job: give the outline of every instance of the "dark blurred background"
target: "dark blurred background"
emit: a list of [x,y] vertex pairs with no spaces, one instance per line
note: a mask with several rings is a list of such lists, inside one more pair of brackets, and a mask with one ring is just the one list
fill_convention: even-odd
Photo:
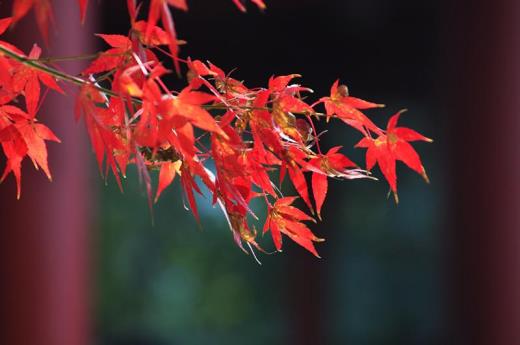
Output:
[[[45,116],[65,143],[52,148],[50,160],[56,180],[51,184],[25,168],[23,199],[15,204],[12,180],[1,186],[2,215],[1,252],[3,316],[7,318],[5,344],[114,344],[118,345],[215,344],[333,344],[377,345],[480,344],[520,344],[520,313],[518,185],[519,158],[514,145],[520,101],[519,3],[513,0],[484,1],[346,0],[270,0],[265,14],[250,6],[249,14],[240,14],[229,0],[189,1],[190,13],[174,13],[179,36],[188,41],[181,55],[209,60],[243,80],[250,86],[265,86],[270,75],[302,73],[302,83],[313,88],[318,96],[328,94],[330,86],[337,77],[348,84],[353,95],[387,105],[386,109],[369,112],[373,120],[382,127],[395,111],[408,107],[400,122],[436,140],[433,144],[415,144],[430,177],[430,186],[402,165],[398,166],[400,205],[385,197],[389,188],[381,181],[332,181],[322,223],[314,227],[318,235],[328,240],[317,247],[323,259],[318,259],[286,240],[283,254],[260,257],[261,267],[235,247],[223,216],[201,198],[202,229],[184,209],[178,184],[168,190],[154,210],[154,226],[134,169],[124,182],[125,191],[122,195],[111,177],[105,186],[85,143],[83,126],[73,123],[69,104],[61,107],[58,121],[52,113]],[[56,0],[61,15],[57,15],[56,42],[50,52],[99,49],[84,31],[126,34],[129,25],[124,1],[104,1],[91,3],[85,30],[78,25],[76,4],[66,0]],[[358,162],[364,162],[363,151],[352,148],[361,137],[353,130],[333,121],[323,139],[323,146],[344,145],[346,154]]]

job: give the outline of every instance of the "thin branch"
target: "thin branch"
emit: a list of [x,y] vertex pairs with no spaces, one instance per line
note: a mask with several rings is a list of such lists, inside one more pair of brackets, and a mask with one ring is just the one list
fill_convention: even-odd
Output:
[[[40,71],[55,77],[60,80],[70,82],[74,84],[79,86],[90,85],[102,92],[108,95],[115,97],[120,97],[122,96],[110,90],[91,82],[79,77],[74,76],[60,71],[54,68],[41,64],[38,60],[30,59],[24,56],[22,56],[0,45],[0,53],[16,61],[36,70]],[[132,100],[138,103],[142,103],[142,101],[138,99],[132,98]]]
[[97,52],[97,53],[79,55],[73,56],[53,57],[49,57],[34,59],[33,61],[42,63],[59,62],[73,61],[84,60],[89,60],[97,58],[101,55],[110,57],[111,56],[115,56],[113,57],[125,55],[127,53],[113,54],[105,54],[101,52]]
[[[0,45],[0,55],[4,55],[22,64],[31,68],[48,74],[60,80],[72,83],[78,86],[90,85],[106,95],[113,97],[124,98],[120,94],[96,84],[99,81],[105,78],[111,74],[110,72],[104,75],[94,83],[79,77],[74,76],[48,66],[41,63],[44,61],[70,61],[76,59],[82,59],[93,58],[100,55],[98,54],[94,54],[79,56],[53,58],[31,59],[16,53]],[[258,110],[272,111],[272,108],[268,107],[258,107],[238,105],[202,105],[202,107],[208,110],[227,110],[231,108],[238,110],[247,110],[251,111]],[[319,117],[326,116],[326,114],[316,112],[312,113],[295,113],[308,116],[313,115]],[[142,105],[143,101],[135,97],[131,97],[131,102]]]

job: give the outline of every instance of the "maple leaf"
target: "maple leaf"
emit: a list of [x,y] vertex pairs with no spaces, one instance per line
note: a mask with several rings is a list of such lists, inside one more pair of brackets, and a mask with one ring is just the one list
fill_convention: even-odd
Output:
[[187,5],[186,0],[165,0],[169,3],[168,4],[179,9],[186,11],[188,10],[188,6]]
[[116,71],[112,85],[112,90],[116,92],[121,92],[122,96],[126,94],[131,97],[143,97],[144,93],[143,90],[144,76],[141,69],[140,65],[135,65],[127,68],[123,70]]
[[46,44],[48,44],[48,33],[49,25],[53,20],[53,15],[52,8],[50,0],[14,0],[12,11],[12,17],[13,25],[21,19],[33,8],[34,8],[37,24]]
[[135,20],[137,16],[137,7],[136,0],[127,0],[127,7],[130,18],[131,23],[135,22]]
[[[273,156],[266,151],[262,154],[260,153],[259,149],[253,150],[244,150],[238,157],[240,163],[245,167],[244,171],[254,184],[260,188],[265,192],[273,196],[276,196],[273,183],[269,178],[267,165],[275,163],[276,164],[279,162],[270,160]],[[258,141],[255,141],[256,146],[260,144]]]
[[[240,11],[245,12],[246,12],[246,8],[242,2],[241,0],[232,0],[234,4],[238,7]],[[265,3],[261,0],[251,0],[259,9],[264,10],[266,7]]]
[[201,92],[193,91],[189,86],[181,91],[178,96],[174,96],[164,99],[161,105],[161,109],[165,119],[169,120],[175,123],[174,127],[182,127],[185,123],[189,122],[195,126],[204,130],[217,133],[227,138],[227,134],[223,131],[210,113],[201,107],[201,105],[212,101],[216,98],[212,95]]
[[219,203],[225,215],[233,235],[234,240],[237,245],[244,253],[249,254],[243,245],[243,241],[247,244],[250,249],[253,256],[258,263],[261,264],[254,252],[252,246],[265,253],[265,252],[256,241],[257,232],[254,225],[252,231],[247,223],[246,210],[241,206],[228,203],[223,204],[219,200]]
[[48,167],[47,156],[48,156],[45,141],[61,142],[48,127],[42,124],[31,121],[23,124],[17,124],[16,127],[25,142],[27,146],[27,154],[33,162],[36,168],[40,167],[45,173],[49,180],[53,180]]
[[[193,160],[186,160],[183,162],[187,163],[181,166],[181,175],[180,173],[181,181],[181,185],[183,189],[185,195],[188,201],[189,206],[197,222],[200,223],[200,217],[195,199],[194,190],[199,194],[202,195],[202,193],[195,180],[192,170],[198,170],[199,165],[200,163]],[[214,186],[210,185],[210,190],[214,190]]]
[[0,180],[1,183],[11,171],[15,177],[17,186],[17,199],[19,199],[21,194],[21,164],[27,152],[27,145],[16,128],[13,123],[16,121],[22,121],[27,119],[28,115],[20,109],[14,106],[8,105],[4,105],[0,107],[0,141],[4,153],[7,159],[6,166]]
[[78,0],[78,1],[80,8],[80,12],[81,22],[84,23],[88,2],[88,0]]
[[209,66],[208,66],[199,60],[194,60],[188,59],[187,63],[191,73],[191,79],[195,79],[200,76],[204,77],[205,76],[209,76],[216,77],[221,80],[226,78],[226,75],[223,70],[214,65],[209,62]]
[[17,184],[17,198],[20,198],[21,192],[21,163],[25,156],[29,156],[33,162],[36,169],[41,168],[49,179],[53,180],[48,167],[47,156],[47,150],[45,140],[49,141],[61,142],[49,128],[42,124],[36,123],[32,117],[15,106],[8,105],[0,106],[0,142],[7,159],[6,167],[0,181],[1,183],[11,171],[15,176]]
[[309,168],[309,164],[304,160],[308,157],[306,153],[294,146],[291,146],[290,148],[281,152],[282,164],[280,170],[280,183],[283,182],[286,171],[294,187],[312,213],[315,213],[310,200],[307,183],[301,167],[305,168],[307,171]]
[[117,35],[97,34],[95,35],[101,38],[112,47],[104,52],[87,67],[83,72],[83,74],[94,74],[109,71],[120,68],[125,65],[132,48],[132,42],[128,37],[121,35]]
[[284,234],[301,246],[313,253],[316,257],[320,257],[315,248],[313,242],[321,242],[325,240],[316,237],[311,230],[301,221],[314,221],[314,219],[295,207],[290,205],[296,200],[296,197],[285,197],[277,200],[268,210],[268,215],[262,232],[266,233],[270,229],[273,241],[277,250],[280,251],[282,247],[282,238],[281,234]]
[[[190,69],[187,76],[192,88],[197,89],[204,84],[225,105],[229,105],[228,100],[238,101],[239,104],[249,100],[248,94],[251,92],[242,82],[230,77],[230,74],[226,75],[222,69],[209,62],[207,67],[204,63],[197,60],[194,61],[188,60],[188,66]],[[210,76],[214,81],[215,86],[212,85],[204,76]]]
[[381,171],[388,182],[393,193],[396,202],[398,202],[397,189],[396,160],[400,160],[413,170],[419,174],[428,182],[428,178],[419,156],[409,142],[416,141],[421,141],[432,142],[433,140],[422,135],[411,129],[403,127],[397,127],[397,122],[400,116],[405,111],[400,111],[391,117],[388,122],[386,133],[380,135],[375,139],[368,137],[363,138],[355,147],[367,148],[366,157],[366,162],[367,170],[371,170],[377,162]]
[[290,81],[295,78],[299,78],[302,76],[299,74],[292,74],[288,75],[276,76],[277,77],[272,76],[269,80],[268,85],[268,89],[273,93],[281,92],[285,90],[288,86]]
[[[269,190],[274,194],[274,190],[268,184],[270,182],[264,168],[260,165],[249,160],[250,156],[246,154],[247,149],[236,129],[228,125],[222,129],[227,133],[227,139],[217,134],[211,135],[211,151],[217,173],[217,177],[215,183],[218,190],[218,196],[215,192],[214,199],[214,204],[219,197],[229,209],[232,204],[239,211],[245,215],[247,212],[256,217],[253,212],[249,207],[249,201],[257,194],[252,191],[252,183],[256,183],[262,188]],[[258,178],[250,178],[255,174]],[[252,170],[254,166],[257,170]]]
[[6,166],[2,175],[0,178],[0,184],[4,180],[11,171],[15,177],[17,186],[17,199],[20,199],[21,193],[21,164],[27,152],[27,148],[25,143],[21,137],[17,136],[8,141],[6,140],[1,142],[2,148],[7,160]]
[[261,156],[266,157],[266,152],[264,146],[277,155],[282,156],[284,152],[284,150],[281,139],[275,128],[271,113],[265,109],[269,98],[270,93],[268,90],[264,90],[258,93],[253,103],[255,109],[253,112],[249,122],[255,143],[255,148]]
[[180,174],[180,170],[182,163],[181,159],[173,162],[162,162],[159,177],[159,181],[157,190],[155,198],[155,202],[157,202],[161,193],[172,183],[174,179],[176,174]]
[[13,23],[17,22],[27,14],[35,4],[35,0],[16,0],[13,2],[12,11],[12,15]]
[[181,163],[179,175],[181,179],[181,185],[190,208],[198,223],[200,220],[193,190],[202,196],[202,193],[195,180],[195,177],[199,177],[200,179],[212,193],[216,193],[215,184],[208,174],[208,172],[203,165],[201,160],[196,154],[198,151],[195,146],[195,139],[193,127],[190,123],[186,123],[181,127],[175,128],[175,131],[169,130],[168,141],[174,152],[174,161],[181,159]]
[[141,43],[145,45],[153,47],[163,45],[168,45],[171,43],[171,39],[167,32],[157,26],[153,26],[148,33],[149,24],[145,21],[138,21],[134,22],[132,27],[138,38]]
[[149,40],[153,30],[157,23],[160,17],[166,32],[169,36],[169,49],[172,56],[176,72],[180,75],[180,67],[178,57],[179,50],[176,31],[172,15],[168,7],[170,5],[182,10],[187,10],[187,5],[185,0],[151,0],[147,22],[147,26],[145,34],[145,40]]
[[286,95],[276,100],[273,104],[273,108],[272,113],[274,121],[284,134],[296,141],[303,142],[304,137],[301,132],[305,133],[305,130],[302,131],[302,119],[297,119],[293,113],[304,113],[309,114],[313,113],[312,108],[304,102],[292,96]]
[[[0,63],[2,64],[0,67],[0,77],[4,87],[10,87],[11,85],[10,71],[12,67],[11,65],[4,56],[5,55],[0,53]],[[13,22],[12,17],[8,17],[6,18],[0,19],[0,36],[11,26]],[[22,51],[15,46],[9,43],[4,41],[0,41],[0,46],[6,48],[12,52],[17,54],[23,57],[26,55]]]
[[300,97],[300,92],[305,91],[313,91],[297,84],[289,85],[289,81],[301,75],[295,74],[285,76],[271,77],[269,81],[269,86],[268,91],[270,92],[272,100],[272,112],[273,120],[285,135],[299,142],[303,141],[300,127],[301,123],[294,114],[312,114],[314,111],[311,106],[305,103]]
[[6,17],[8,18],[4,18],[0,19],[0,35],[4,33],[9,27],[12,23],[13,21],[12,17]]
[[[14,73],[12,80],[12,90],[18,93],[22,92],[24,93],[27,109],[30,116],[35,117],[40,97],[40,82],[46,86],[60,93],[65,94],[59,86],[53,76],[33,68],[24,64],[19,64]],[[41,54],[41,49],[35,43],[29,55],[29,59],[38,59]]]
[[334,115],[349,125],[360,131],[366,135],[367,133],[366,128],[380,135],[381,130],[365,115],[359,110],[381,107],[384,107],[384,105],[365,101],[354,97],[349,96],[348,88],[344,85],[339,85],[339,80],[336,80],[331,88],[330,97],[323,97],[316,103],[313,106],[319,103],[324,103],[327,115],[327,121]]
[[[107,169],[110,167],[120,188],[122,188],[118,170],[118,162],[123,176],[131,149],[130,149],[128,140],[125,136],[127,132],[121,128],[121,123],[124,118],[124,108],[117,101],[112,98],[109,103],[105,96],[91,84],[85,84],[81,88],[77,98],[75,109],[76,119],[80,118],[83,113],[87,129],[94,151],[101,174],[105,176],[108,174],[103,173],[103,162],[106,155]],[[117,131],[113,130],[116,128],[120,129]]]
[[321,154],[310,160],[308,165],[312,171],[312,187],[314,198],[316,205],[316,211],[318,216],[321,220],[321,209],[326,197],[328,186],[328,177],[341,177],[352,178],[353,175],[348,173],[345,168],[356,167],[356,164],[342,154],[338,152],[341,148],[341,146],[337,146],[330,149],[325,155]]

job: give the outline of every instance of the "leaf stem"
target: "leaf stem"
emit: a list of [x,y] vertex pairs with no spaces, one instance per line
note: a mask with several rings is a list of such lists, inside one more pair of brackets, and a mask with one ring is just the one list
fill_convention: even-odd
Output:
[[[0,45],[0,53],[10,58],[31,68],[45,73],[55,77],[60,80],[70,82],[76,85],[81,86],[87,85],[89,84],[101,92],[114,97],[120,97],[122,96],[110,90],[89,81],[79,77],[74,76],[60,71],[54,68],[45,65],[39,62],[42,59],[38,60],[30,59],[24,56],[22,56]],[[142,104],[142,101],[137,99],[132,100]]]
[[[42,62],[49,61],[73,61],[71,60],[94,58],[100,55],[99,53],[95,54],[76,56],[53,58],[31,59],[16,53],[3,46],[0,45],[0,55],[4,55],[22,64],[36,70],[46,73],[60,80],[72,83],[78,86],[90,85],[99,91],[113,97],[122,98],[122,95],[101,86],[95,83],[110,75],[110,72],[104,75],[99,79],[94,82],[62,72],[56,69],[43,64]],[[208,110],[226,110],[233,108],[243,110],[259,110],[272,111],[272,109],[268,107],[259,107],[236,105],[227,106],[225,105],[202,105],[202,107]],[[326,114],[315,112],[310,114],[305,113],[301,115],[327,116]],[[132,97],[131,102],[138,104],[143,104],[142,100]]]
[[[49,57],[36,59],[32,60],[40,63],[59,62],[73,61],[84,60],[88,60],[97,58],[102,54],[104,53],[101,52],[97,52],[97,53],[78,55],[73,56],[53,57]],[[120,54],[104,54],[104,56],[120,56],[125,55],[122,53]]]

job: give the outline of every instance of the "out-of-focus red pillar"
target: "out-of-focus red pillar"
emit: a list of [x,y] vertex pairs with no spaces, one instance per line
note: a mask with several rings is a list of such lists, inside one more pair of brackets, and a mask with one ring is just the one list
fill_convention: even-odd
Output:
[[[28,160],[24,162],[22,174],[22,199],[17,202],[12,176],[0,188],[1,217],[0,222],[1,313],[2,317],[0,343],[14,345],[83,345],[89,343],[89,290],[87,245],[89,241],[90,205],[92,194],[89,184],[89,162],[90,151],[87,147],[83,127],[74,121],[73,109],[75,89],[62,84],[67,92],[67,97],[51,92],[47,95],[38,118],[55,132],[61,140],[61,144],[49,143],[49,159],[54,181],[49,183],[41,172],[36,172]],[[93,30],[90,24],[81,27],[77,2],[69,0],[53,0],[55,28],[50,31],[50,48],[44,48],[44,55],[55,56],[77,55],[93,51],[88,45],[91,40]],[[25,50],[29,49],[32,43],[40,39],[32,12],[9,35],[11,40]],[[84,63],[73,62],[62,65],[67,72],[78,73]]]
[[447,1],[444,10],[448,24],[445,33],[445,39],[451,44],[446,46],[444,52],[449,68],[445,89],[450,95],[450,124],[453,130],[452,154],[454,203],[450,206],[455,222],[455,242],[453,259],[451,263],[457,288],[452,300],[456,317],[454,332],[459,338],[457,344],[482,344],[505,345],[520,344],[520,153],[518,139],[520,128],[520,2],[516,0],[503,0],[487,1],[479,0],[474,1]]

